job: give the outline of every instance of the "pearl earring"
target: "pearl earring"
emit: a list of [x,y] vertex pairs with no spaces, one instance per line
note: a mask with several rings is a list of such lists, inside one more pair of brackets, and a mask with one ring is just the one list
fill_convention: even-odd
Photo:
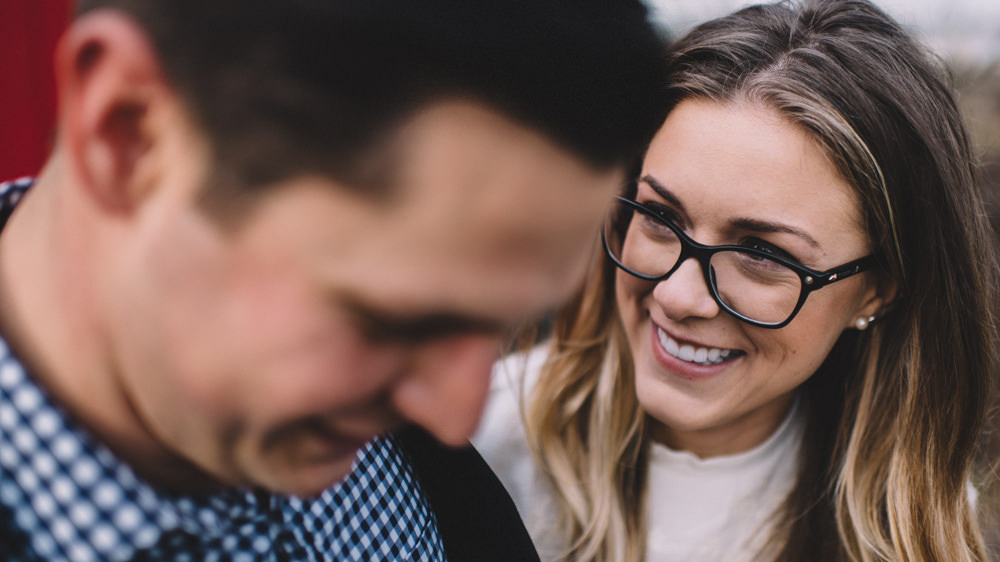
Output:
[[873,315],[868,317],[862,317],[857,319],[855,323],[855,327],[860,331],[864,331],[869,327],[870,323],[876,319]]

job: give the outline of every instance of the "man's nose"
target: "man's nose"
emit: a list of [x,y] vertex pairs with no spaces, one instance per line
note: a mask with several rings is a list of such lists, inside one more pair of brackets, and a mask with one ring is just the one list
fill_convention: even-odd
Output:
[[498,357],[502,339],[494,335],[457,335],[427,343],[417,350],[411,370],[398,382],[392,392],[393,407],[406,419],[422,426],[445,444],[455,446],[464,445],[477,427],[485,404],[492,366]]

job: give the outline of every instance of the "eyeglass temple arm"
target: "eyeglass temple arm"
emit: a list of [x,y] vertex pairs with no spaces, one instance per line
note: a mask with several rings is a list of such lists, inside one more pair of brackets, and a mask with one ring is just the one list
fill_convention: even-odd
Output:
[[875,264],[874,256],[870,255],[847,263],[842,266],[823,272],[818,272],[814,275],[810,275],[805,278],[806,285],[813,289],[816,289],[835,282],[848,278],[871,268]]

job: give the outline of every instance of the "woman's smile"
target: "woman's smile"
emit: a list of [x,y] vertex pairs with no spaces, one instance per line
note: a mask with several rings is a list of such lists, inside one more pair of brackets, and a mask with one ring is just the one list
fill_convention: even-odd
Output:
[[[740,435],[763,418],[779,424],[797,387],[814,373],[844,329],[852,326],[863,307],[872,307],[875,291],[864,273],[812,293],[788,325],[777,330],[752,325],[721,309],[707,283],[716,276],[745,274],[751,277],[738,296],[741,303],[753,307],[755,298],[766,305],[777,287],[754,263],[741,263],[747,270],[715,270],[724,264],[702,264],[688,256],[665,278],[651,282],[619,269],[616,278],[618,307],[634,359],[636,392],[640,403],[662,430],[653,434],[674,435],[670,440],[698,450],[698,441],[717,442],[720,434]],[[823,270],[869,252],[854,192],[806,132],[760,106],[685,100],[672,111],[648,149],[634,199],[665,217],[698,243],[773,249],[785,256],[809,255],[809,266]],[[649,249],[646,239],[663,245],[670,235],[666,228],[655,230],[643,219],[633,219],[624,235],[629,260]],[[728,437],[724,441],[750,448],[758,443]],[[710,267],[708,280],[703,267]]]
[[671,373],[687,379],[696,380],[705,379],[726,371],[747,354],[740,350],[706,345],[672,336],[654,322],[650,321],[653,356],[662,367]]

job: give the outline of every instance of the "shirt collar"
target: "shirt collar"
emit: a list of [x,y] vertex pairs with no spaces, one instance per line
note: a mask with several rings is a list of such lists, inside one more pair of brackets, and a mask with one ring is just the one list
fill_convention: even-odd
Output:
[[3,228],[13,211],[15,207],[27,190],[34,182],[34,178],[22,178],[14,181],[0,183],[0,229]]
[[[0,501],[13,509],[15,520],[33,522],[28,529],[47,529],[64,552],[70,552],[79,535],[88,536],[100,559],[121,558],[123,547],[130,546],[136,551],[154,546],[165,532],[179,531],[194,536],[212,537],[224,535],[241,513],[249,517],[261,507],[253,493],[231,489],[202,498],[169,495],[154,489],[143,481],[111,451],[73,422],[66,412],[54,404],[11,354],[4,341],[0,338]],[[34,515],[18,514],[18,510],[31,510]]]

